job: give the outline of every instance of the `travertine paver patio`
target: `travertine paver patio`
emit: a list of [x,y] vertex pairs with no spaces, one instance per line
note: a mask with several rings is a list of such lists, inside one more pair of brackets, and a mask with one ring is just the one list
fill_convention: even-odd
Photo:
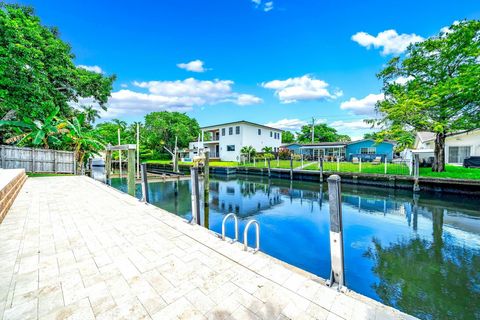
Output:
[[410,317],[355,293],[341,294],[323,285],[321,279],[286,265],[261,253],[254,254],[241,251],[240,245],[223,242],[206,229],[188,224],[181,219],[156,207],[144,205],[133,198],[85,177],[29,178],[0,227],[0,319],[175,319],[374,319],[402,319]]

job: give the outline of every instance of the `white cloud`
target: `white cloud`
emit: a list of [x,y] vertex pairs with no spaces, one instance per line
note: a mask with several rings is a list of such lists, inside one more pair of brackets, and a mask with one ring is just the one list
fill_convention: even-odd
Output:
[[371,115],[375,114],[375,104],[379,101],[384,100],[384,93],[378,94],[370,94],[365,97],[361,99],[354,98],[354,97],[347,101],[341,103],[340,108],[344,110],[350,110],[353,114],[358,115]]
[[305,100],[319,100],[334,99],[342,95],[341,91],[331,93],[328,89],[329,84],[322,80],[316,79],[307,74],[301,77],[290,78],[285,80],[275,80],[262,83],[262,87],[275,90],[275,94],[282,103],[290,103]]
[[330,124],[330,126],[338,130],[356,130],[369,129],[371,128],[371,124],[366,123],[362,120],[356,120],[348,121],[338,120],[340,121],[335,121]]
[[273,5],[273,1],[268,1],[270,2],[266,2],[263,9],[266,13],[267,12],[273,10],[274,6]]
[[128,86],[128,84],[124,83],[122,83],[121,86],[123,88],[127,88]]
[[[450,27],[452,26],[445,26],[441,28],[440,31],[441,33],[446,34],[450,32],[451,31]],[[453,23],[453,25],[458,25],[460,22],[457,20],[456,19]]]
[[264,124],[267,126],[279,129],[293,131],[298,130],[303,126],[307,124],[307,122],[299,119],[288,119],[284,118],[286,119],[282,119],[275,122],[271,122]]
[[414,79],[414,77],[412,76],[405,77],[401,76],[396,79],[392,81],[397,84],[404,85],[408,82]]
[[[110,118],[124,115],[139,114],[141,115],[149,112],[158,111],[188,111],[196,107],[221,103],[233,103],[241,106],[261,103],[262,99],[253,95],[234,92],[232,88],[234,81],[226,80],[215,80],[211,81],[189,78],[184,80],[168,81],[133,82],[133,86],[139,88],[144,89],[148,92],[141,92],[125,89],[113,92],[108,102],[108,111],[101,113],[103,117]],[[78,104],[91,104],[91,100],[85,99]]]
[[261,2],[264,0],[251,0],[255,5],[256,8],[261,8],[264,12],[268,12],[274,9],[274,3],[273,1]]
[[96,65],[92,66],[82,65],[78,65],[78,67],[84,69],[88,71],[90,71],[101,74],[102,72],[103,74],[103,71],[100,67]]
[[352,40],[369,49],[372,47],[377,48],[382,48],[382,55],[395,54],[399,54],[405,51],[409,44],[423,41],[425,39],[415,34],[398,34],[395,30],[391,29],[378,33],[378,36],[373,36],[365,32],[359,32],[352,36]]
[[187,63],[181,63],[177,64],[177,67],[184,69],[188,71],[201,73],[206,71],[208,69],[204,68],[204,62],[200,60],[196,59],[198,60],[194,60]]
[[[301,127],[305,125],[309,125],[312,123],[310,122],[298,119],[290,119],[284,118],[286,119],[282,119],[275,122],[271,122],[264,124],[267,126],[284,130],[293,131],[301,130],[300,129]],[[325,123],[328,121],[325,119],[316,119],[315,124]]]

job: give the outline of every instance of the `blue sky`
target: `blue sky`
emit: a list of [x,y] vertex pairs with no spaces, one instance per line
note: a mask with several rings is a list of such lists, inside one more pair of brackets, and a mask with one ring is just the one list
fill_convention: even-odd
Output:
[[64,40],[71,44],[78,65],[118,77],[105,119],[120,118],[129,122],[141,120],[147,112],[163,110],[180,110],[197,119],[202,126],[238,120],[247,120],[293,130],[314,117],[335,127],[339,132],[359,137],[369,130],[361,120],[372,116],[372,106],[376,100],[381,99],[380,84],[375,75],[390,58],[402,53],[407,44],[438,33],[440,29],[462,19],[478,19],[480,15],[480,4],[477,0],[387,2],[383,1],[293,0],[217,0],[109,1],[81,1],[38,0],[20,2],[33,6],[44,24],[58,27]]

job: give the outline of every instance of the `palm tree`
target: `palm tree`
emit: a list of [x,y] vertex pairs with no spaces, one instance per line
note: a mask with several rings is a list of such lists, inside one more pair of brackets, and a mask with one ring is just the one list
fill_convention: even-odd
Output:
[[265,147],[261,150],[265,153],[271,153],[273,152],[273,148],[271,147]]
[[61,140],[56,137],[58,135],[63,134],[68,132],[65,121],[58,119],[56,115],[58,114],[60,108],[55,108],[47,118],[42,121],[28,118],[24,118],[23,121],[0,120],[0,127],[7,127],[11,128],[15,131],[15,135],[4,141],[7,143],[16,143],[20,145],[30,142],[33,146],[43,145],[43,147],[47,149],[52,146],[61,144]]
[[82,106],[83,110],[83,112],[85,115],[85,120],[90,123],[94,123],[97,118],[100,118],[100,111],[95,108],[92,106]]
[[85,128],[81,126],[85,120],[85,114],[79,114],[70,121],[66,121],[69,131],[67,138],[67,142],[71,144],[74,150],[76,162],[77,162],[77,172],[81,172],[80,171],[83,165],[86,160],[93,155],[98,155],[100,150],[105,149],[105,143],[101,139],[94,131],[90,130],[84,130]]
[[240,151],[242,155],[246,156],[248,158],[248,162],[250,162],[251,158],[251,157],[255,156],[256,152],[255,148],[252,147],[254,146],[243,146]]

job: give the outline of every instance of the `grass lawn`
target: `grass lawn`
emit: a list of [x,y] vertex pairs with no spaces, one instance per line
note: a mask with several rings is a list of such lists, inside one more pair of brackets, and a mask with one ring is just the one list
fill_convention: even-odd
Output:
[[[280,160],[279,159],[278,164],[276,159],[270,161],[271,168],[280,168],[289,169],[290,167],[290,160]],[[268,162],[265,166],[265,161],[263,160],[257,160],[254,166],[254,162],[248,163],[247,162],[244,166],[242,162],[239,166],[249,167],[264,168],[268,168]],[[293,168],[296,168],[301,166],[301,161],[293,161]],[[309,162],[305,161],[304,163],[305,165]]]
[[[210,161],[210,166],[215,167],[234,167],[238,166],[238,162],[228,161]],[[149,160],[145,162],[147,163],[158,164],[172,164],[172,160]],[[179,165],[188,166],[194,165],[193,164],[193,162],[179,162]]]
[[[376,174],[385,174],[385,167],[383,163],[377,165],[370,163],[366,162],[362,163],[360,172],[360,164],[354,164],[350,162],[340,162],[338,168],[336,162],[324,162],[324,171],[345,172],[356,172]],[[388,163],[387,166],[387,174],[404,175],[409,175],[409,170],[407,166],[403,164],[392,164]],[[318,170],[318,162],[309,166],[303,169],[310,170]]]
[[28,172],[26,173],[28,177],[46,177],[63,176],[73,176],[73,174],[65,174],[47,173],[34,173]]
[[455,166],[446,164],[446,172],[432,172],[430,168],[420,168],[420,176],[424,177],[441,178],[467,179],[480,179],[480,168],[466,168],[459,166]]

